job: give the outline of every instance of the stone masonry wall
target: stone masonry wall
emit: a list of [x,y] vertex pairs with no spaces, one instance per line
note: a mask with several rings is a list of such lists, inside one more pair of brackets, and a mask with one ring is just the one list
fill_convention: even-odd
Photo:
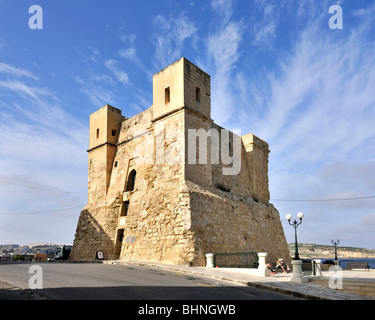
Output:
[[[129,119],[123,117],[120,110],[109,106],[104,107],[90,117],[89,175],[88,204],[80,214],[71,256],[71,260],[94,260],[96,251],[103,251],[105,259],[136,260],[153,261],[175,264],[205,266],[205,253],[242,252],[268,252],[269,263],[281,257],[290,262],[290,255],[278,212],[269,201],[268,178],[268,144],[252,134],[238,136],[230,132],[228,145],[218,145],[216,149],[211,149],[211,137],[208,137],[205,153],[207,162],[199,164],[199,148],[203,142],[196,140],[196,164],[189,163],[189,129],[217,130],[220,140],[228,131],[214,123],[210,118],[210,77],[184,58],[154,76],[154,103],[152,107]],[[232,175],[225,175],[223,170],[234,164],[225,164],[219,156],[219,163],[211,163],[211,152],[221,152],[223,148],[228,149],[229,155],[233,155],[235,141],[239,141],[240,161],[239,171]],[[137,172],[133,190],[126,190],[133,169]],[[169,89],[170,101],[165,101],[165,88]],[[107,137],[100,136],[103,131]],[[96,133],[99,128],[99,139]]]

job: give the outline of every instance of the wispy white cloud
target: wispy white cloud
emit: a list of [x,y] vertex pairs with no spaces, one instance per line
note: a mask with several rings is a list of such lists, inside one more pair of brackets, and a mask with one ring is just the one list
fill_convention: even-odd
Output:
[[118,50],[118,54],[124,58],[132,61],[136,61],[137,60],[136,53],[136,48],[134,47],[130,47],[130,48]]
[[[40,126],[40,128],[49,128],[45,130],[51,130],[62,133],[64,132],[69,135],[71,131],[66,131],[67,125],[82,129],[82,125],[69,114],[60,106],[58,97],[48,89],[40,87],[34,85],[32,86],[25,82],[15,79],[4,81],[0,81],[0,94],[7,98],[7,103],[1,102],[0,105],[0,113],[5,126],[9,125],[9,121],[5,121],[11,114],[17,114],[19,119],[13,119],[11,122],[17,123],[17,120],[21,123],[27,121],[31,123],[35,126]],[[2,108],[6,108],[8,113],[2,112]],[[42,133],[45,129],[39,129]]]
[[[244,78],[242,84],[249,89],[243,89],[243,100],[251,98],[252,105],[237,118],[246,126],[251,125],[251,131],[270,143],[270,183],[271,199],[317,199],[358,197],[374,195],[375,155],[371,147],[375,142],[375,127],[372,122],[375,117],[375,73],[374,38],[370,35],[371,25],[375,22],[373,14],[360,21],[349,30],[340,33],[328,28],[328,7],[305,21],[305,26],[298,33],[293,47],[288,52],[284,51],[279,53],[276,65],[280,68],[264,75],[263,82],[253,83],[259,79]],[[318,203],[303,203],[274,202],[281,213],[296,212],[308,208],[307,216],[311,216],[311,220],[305,230],[304,235],[310,242],[316,235],[316,229],[319,228],[319,242],[329,241],[332,234],[351,241],[362,232],[363,237],[374,239],[362,222],[358,224],[361,216],[371,209],[373,199],[353,202],[342,201]],[[292,238],[288,225],[285,229],[288,238]],[[248,94],[254,87],[258,90],[256,95]],[[321,227],[322,221],[327,221],[325,231]],[[365,9],[361,14],[368,14]],[[330,226],[335,223],[336,228]]]
[[[20,77],[28,77],[37,80],[37,79],[36,75],[35,75],[30,72],[26,70],[14,67],[8,64],[2,63],[0,63],[0,73],[4,73],[9,74],[13,76]],[[1,43],[0,46],[1,48]]]
[[[1,152],[0,163],[0,180],[59,190],[82,192],[75,195],[68,195],[64,193],[33,190],[1,183],[0,208],[1,213],[46,211],[80,205],[85,202],[85,196],[87,178],[85,172],[86,168],[87,127],[64,110],[60,104],[57,95],[49,89],[39,86],[35,82],[31,85],[28,80],[34,80],[40,77],[18,67],[2,65],[3,69],[8,73],[9,79],[0,81],[0,94],[4,99],[0,103],[0,148]],[[16,232],[20,229],[30,230],[31,226],[40,226],[59,224],[63,229],[72,231],[72,235],[64,238],[64,241],[72,241],[75,225],[75,221],[71,218],[78,215],[79,209],[64,212],[59,216],[51,214],[41,215],[23,215],[21,220],[16,219],[12,214],[1,215],[1,227],[2,241],[12,241],[16,242],[29,241]],[[36,241],[46,241],[38,237],[43,233],[35,232],[31,234],[28,231],[25,235]],[[50,239],[59,240],[50,234]]]
[[122,42],[127,46],[127,47],[128,48],[119,50],[118,52],[122,57],[131,61],[135,61],[138,60],[137,56],[136,43],[135,45],[136,40],[136,36],[133,32],[132,34],[126,35],[123,34],[121,37]]
[[258,18],[256,23],[253,24],[253,30],[254,36],[253,44],[259,47],[270,47],[273,41],[276,37],[280,8],[284,4],[280,1],[267,0],[257,0],[255,2],[257,10],[261,14]]
[[[27,159],[31,162],[35,159],[35,164],[41,159],[46,158],[51,161],[59,152],[63,152],[52,162],[57,163],[61,161],[72,164],[74,160],[69,155],[64,153],[68,150],[72,151],[79,144],[81,144],[85,135],[85,126],[65,111],[58,103],[57,97],[47,89],[31,86],[18,80],[0,81],[0,93],[6,95],[8,103],[0,102],[0,135],[7,138],[0,141],[0,148],[2,151],[2,157],[6,157],[15,158],[8,163],[12,164]],[[14,168],[14,170],[19,170],[19,168]]]
[[[302,32],[295,48],[294,54],[284,57],[283,65],[284,74],[280,77],[270,77],[270,99],[266,102],[268,111],[263,122],[258,125],[257,130],[267,140],[277,139],[279,143],[274,147],[281,152],[291,145],[299,146],[293,154],[310,161],[315,161],[325,157],[343,156],[368,139],[375,135],[375,127],[371,125],[371,120],[374,116],[375,92],[371,89],[375,84],[375,59],[370,50],[364,50],[366,46],[372,47],[355,29],[348,38],[340,39],[328,34],[325,38],[321,37],[322,30],[316,28],[312,26]],[[350,141],[349,145],[341,142],[346,140]],[[334,156],[330,151],[334,147]]]
[[105,61],[105,65],[115,76],[117,80],[125,86],[127,86],[129,83],[129,78],[126,72],[119,68],[117,64],[119,63],[115,60],[111,59]]
[[41,102],[41,98],[39,97],[49,95],[51,94],[46,90],[42,88],[34,87],[32,87],[19,80],[9,80],[7,81],[0,81],[0,88],[10,91],[12,91],[16,93],[25,98],[28,98],[36,101],[37,102]]
[[233,72],[240,57],[240,46],[243,39],[243,33],[245,29],[245,24],[241,21],[236,21],[231,17],[233,10],[231,1],[223,0],[216,0],[211,3],[213,9],[217,14],[218,23],[215,26],[215,30],[208,37],[206,42],[207,44],[206,65],[212,78],[212,116],[218,124],[223,125],[229,119],[236,108],[237,101],[233,88]]
[[[90,102],[93,111],[107,104],[114,106],[121,109],[126,102],[126,110],[123,110],[127,116],[138,113],[151,106],[152,102],[152,92],[146,92],[140,87],[135,87],[135,83],[130,80],[127,70],[136,67],[145,73],[147,81],[152,81],[152,74],[150,70],[146,68],[138,58],[135,41],[137,36],[133,34],[126,35],[121,33],[120,38],[122,43],[125,44],[126,48],[116,49],[104,56],[99,50],[89,47],[89,55],[79,50],[76,50],[82,62],[82,69],[79,75],[75,76],[74,80],[79,86],[79,91],[85,95]],[[96,59],[89,59],[92,55]],[[138,77],[142,77],[141,73]],[[126,59],[130,64],[125,61]]]
[[91,52],[90,56],[89,54],[88,56],[88,60],[92,61],[93,62],[98,63],[100,62],[96,59],[100,56],[100,53],[98,49],[96,48],[89,47],[89,49]]
[[327,228],[323,230],[313,221],[314,227],[312,228],[308,228],[305,237],[309,238],[316,237],[316,230],[319,229],[319,238],[321,243],[331,244],[331,240],[340,239],[340,246],[356,246],[371,249],[375,249],[373,232],[375,225],[375,213],[370,213],[359,216],[343,216],[334,218],[327,221]]
[[113,104],[115,97],[115,93],[105,85],[113,83],[113,79],[109,76],[105,75],[98,75],[87,78],[89,79],[84,79],[81,77],[76,77],[75,80],[81,86],[80,91],[87,96],[89,100],[92,104],[96,108],[103,106],[107,104]]
[[196,37],[197,28],[194,22],[189,19],[183,11],[177,16],[171,13],[168,19],[162,15],[158,15],[154,18],[153,23],[155,30],[153,41],[155,45],[154,64],[156,70],[161,70],[170,64],[182,57],[182,51],[184,47],[184,42],[189,39],[196,41]]
[[137,54],[136,43],[135,44],[136,39],[136,35],[135,34],[131,34],[129,35],[123,35],[122,34],[121,39],[127,47],[122,49],[119,49],[117,52],[118,55],[123,58],[130,62],[135,66],[141,70],[145,72],[151,77],[152,73],[146,68],[139,58]]
[[119,90],[119,87],[128,87],[131,83],[127,73],[120,67],[120,63],[118,60],[103,57],[98,49],[89,47],[90,52],[88,56],[80,51],[77,51],[83,62],[83,67],[79,75],[74,77],[75,82],[79,84],[80,88],[79,89],[89,100],[94,107],[97,108],[101,107],[107,104],[115,105],[117,101],[118,97],[117,91]]
[[224,21],[226,24],[231,17],[234,11],[233,6],[233,1],[227,0],[212,0],[211,2],[211,6],[214,11],[219,14],[219,15]]
[[[269,143],[271,151],[269,169],[271,199],[337,199],[374,195],[375,153],[371,147],[375,142],[375,127],[372,123],[375,118],[375,62],[374,50],[375,44],[371,26],[375,23],[375,5],[352,13],[362,19],[351,20],[352,24],[345,24],[345,31],[341,32],[328,29],[328,12],[329,4],[317,6],[315,1],[294,2],[296,8],[288,8],[290,15],[301,18],[304,23],[294,30],[293,37],[289,38],[293,46],[285,45],[277,54],[272,62],[272,69],[265,67],[255,73],[246,69],[239,70],[235,67],[241,56],[245,36],[240,29],[232,34],[231,52],[220,48],[220,37],[231,23],[236,23],[232,16],[225,15],[226,24],[217,24],[215,32],[209,37],[210,58],[216,50],[221,53],[230,52],[210,61],[223,66],[222,70],[212,67],[211,71],[213,86],[212,98],[213,118],[240,126],[243,132],[252,132]],[[313,202],[274,202],[283,218],[286,214],[305,210],[310,220],[304,230],[305,241],[329,241],[333,234],[340,237],[362,235],[363,239],[375,239],[363,222],[372,217],[360,219],[373,205],[373,199],[359,201]],[[260,39],[259,46],[272,46],[278,39],[279,20],[276,13],[276,31]],[[273,1],[259,1],[265,17],[273,12]],[[293,238],[292,229],[286,225],[284,229],[289,240]],[[359,227],[355,230],[349,230],[354,223]],[[317,237],[315,229],[319,229],[319,239],[311,240]],[[221,76],[219,83],[215,84],[216,76]],[[335,223],[338,228],[328,227]],[[344,11],[346,15],[352,14]]]

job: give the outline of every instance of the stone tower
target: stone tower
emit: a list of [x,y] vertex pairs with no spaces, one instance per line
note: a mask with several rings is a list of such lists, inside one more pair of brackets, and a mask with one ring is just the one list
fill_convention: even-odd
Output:
[[215,124],[211,118],[211,101],[210,76],[186,59],[182,58],[153,76],[153,106],[130,119],[123,117],[120,110],[107,105],[90,116],[89,170],[88,203],[80,215],[71,256],[72,260],[93,260],[97,251],[103,251],[105,259],[140,260],[189,265],[205,265],[205,253],[269,252],[270,262],[280,257],[289,260],[290,256],[278,212],[269,201],[268,178],[268,144],[252,134],[242,135],[227,130]]

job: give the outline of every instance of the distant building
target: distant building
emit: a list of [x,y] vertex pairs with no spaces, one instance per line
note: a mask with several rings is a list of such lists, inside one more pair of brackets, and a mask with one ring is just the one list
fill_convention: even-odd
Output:
[[46,261],[47,259],[47,255],[43,253],[37,253],[39,254],[35,254],[34,257],[34,261]]
[[6,244],[4,245],[0,245],[0,250],[6,249],[7,250],[11,250],[18,249],[20,246],[17,244]]

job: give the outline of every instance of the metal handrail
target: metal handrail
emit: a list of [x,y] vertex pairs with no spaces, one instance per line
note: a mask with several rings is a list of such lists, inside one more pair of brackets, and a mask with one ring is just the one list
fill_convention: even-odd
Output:
[[241,252],[239,253],[214,253],[214,266],[224,268],[257,268],[259,264],[257,252]]

